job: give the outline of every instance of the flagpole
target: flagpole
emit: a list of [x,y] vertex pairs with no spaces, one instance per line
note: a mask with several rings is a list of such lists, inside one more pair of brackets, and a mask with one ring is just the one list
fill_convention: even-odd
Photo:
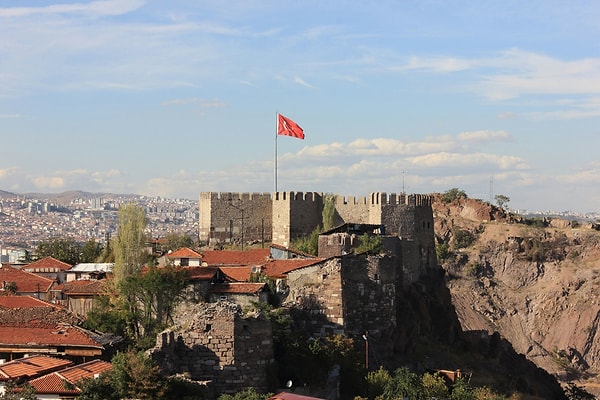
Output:
[[275,137],[275,141],[274,170],[274,185],[275,193],[276,193],[278,189],[277,184],[277,146],[278,126],[278,113],[276,113],[276,122]]

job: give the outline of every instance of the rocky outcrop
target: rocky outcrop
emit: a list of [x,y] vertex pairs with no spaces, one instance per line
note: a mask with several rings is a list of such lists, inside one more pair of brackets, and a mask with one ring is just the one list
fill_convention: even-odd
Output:
[[600,369],[600,300],[598,292],[600,281],[600,233],[590,227],[570,221],[547,220],[530,224],[526,220],[502,214],[487,203],[463,200],[450,204],[434,203],[438,243],[452,243],[452,233],[459,229],[471,232],[475,241],[465,248],[451,248],[448,257],[442,264],[447,273],[447,285],[463,330],[496,332],[511,343],[517,352],[566,383],[571,382],[584,387],[591,393],[598,393],[598,378],[594,378]]

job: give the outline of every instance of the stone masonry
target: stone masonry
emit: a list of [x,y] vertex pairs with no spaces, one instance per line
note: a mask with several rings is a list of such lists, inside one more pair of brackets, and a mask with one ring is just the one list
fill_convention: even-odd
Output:
[[[324,194],[315,192],[236,193],[201,192],[199,199],[199,239],[213,245],[230,242],[246,241],[267,241],[287,247],[291,240],[311,233],[322,221]],[[377,192],[365,197],[353,197],[335,196],[335,225],[346,223],[379,224],[384,225],[388,234],[396,234],[402,237],[414,238],[419,235],[430,236],[433,231],[433,220],[430,195],[385,193]]]
[[243,315],[239,306],[228,302],[219,302],[211,304],[196,304],[179,313],[174,327],[159,334],[156,345],[149,353],[166,375],[182,374],[193,380],[200,381],[208,381],[212,391],[216,393],[233,393],[252,387],[259,391],[267,392],[269,370],[274,361],[271,324],[265,317],[259,314]]

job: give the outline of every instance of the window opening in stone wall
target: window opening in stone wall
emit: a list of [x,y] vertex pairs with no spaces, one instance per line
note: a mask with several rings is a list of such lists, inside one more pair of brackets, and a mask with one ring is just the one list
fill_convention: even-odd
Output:
[[212,325],[210,324],[206,324],[205,327],[204,332],[210,332],[212,328]]

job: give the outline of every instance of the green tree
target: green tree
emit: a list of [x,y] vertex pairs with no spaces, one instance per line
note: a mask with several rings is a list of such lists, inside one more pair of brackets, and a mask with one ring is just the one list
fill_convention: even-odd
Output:
[[452,386],[450,400],[476,400],[475,393],[473,388],[465,378],[461,378],[456,380]]
[[89,239],[81,248],[81,255],[80,262],[87,263],[98,262],[99,259],[103,251],[103,246],[97,242],[93,239]]
[[12,380],[8,380],[4,386],[4,393],[0,394],[0,400],[37,400],[37,397],[35,393],[35,389],[28,383],[19,386]]
[[115,263],[113,269],[113,274],[117,287],[124,278],[138,272],[148,259],[149,255],[146,249],[146,238],[145,231],[147,224],[146,211],[140,206],[132,203],[120,206],[119,213],[118,233],[114,243]]
[[38,258],[43,258],[49,256],[69,264],[73,265],[77,264],[81,261],[82,245],[72,238],[66,237],[55,237],[40,242],[36,248],[35,253]]
[[323,199],[323,203],[322,220],[323,231],[327,231],[333,228],[335,223],[335,209],[336,195],[329,193],[324,195]]
[[368,398],[377,398],[383,394],[386,387],[391,384],[392,378],[390,374],[387,370],[380,366],[379,369],[375,371],[368,372],[367,376]]
[[436,246],[436,252],[438,261],[443,261],[447,259],[450,255],[450,249],[448,244],[446,243],[441,243]]
[[355,253],[359,254],[365,252],[378,253],[383,250],[383,242],[381,236],[375,235],[371,235],[365,233],[365,234],[361,235],[359,239],[359,246],[355,249]]
[[457,188],[452,188],[443,193],[441,197],[442,202],[447,203],[449,203],[457,199],[462,198],[468,198],[466,192]]
[[383,396],[386,399],[402,399],[406,397],[412,400],[420,400],[424,399],[424,390],[421,378],[415,373],[411,371],[406,367],[400,367],[394,371],[390,384],[386,386]]
[[426,373],[421,376],[423,388],[427,399],[436,398],[442,399],[447,398],[449,390],[443,377],[438,373],[432,374]]
[[322,231],[321,226],[317,226],[308,236],[303,236],[292,240],[290,247],[302,252],[313,255],[318,255],[318,239],[319,235]]
[[192,248],[194,245],[194,241],[190,236],[185,234],[170,233],[165,236],[165,244],[160,248],[166,252],[170,250],[174,251],[180,248],[185,247]]
[[163,398],[166,388],[165,381],[161,375],[158,366],[142,352],[133,352],[129,352],[117,353],[111,360],[113,367],[111,373],[115,388],[122,398],[141,399],[158,399]]
[[248,388],[248,389],[238,392],[234,394],[221,394],[216,400],[265,400],[272,396],[272,394],[261,394],[257,392],[254,388]]
[[494,198],[496,202],[500,208],[504,208],[504,205],[506,205],[510,202],[510,198],[507,196],[500,194],[496,195],[495,194]]

